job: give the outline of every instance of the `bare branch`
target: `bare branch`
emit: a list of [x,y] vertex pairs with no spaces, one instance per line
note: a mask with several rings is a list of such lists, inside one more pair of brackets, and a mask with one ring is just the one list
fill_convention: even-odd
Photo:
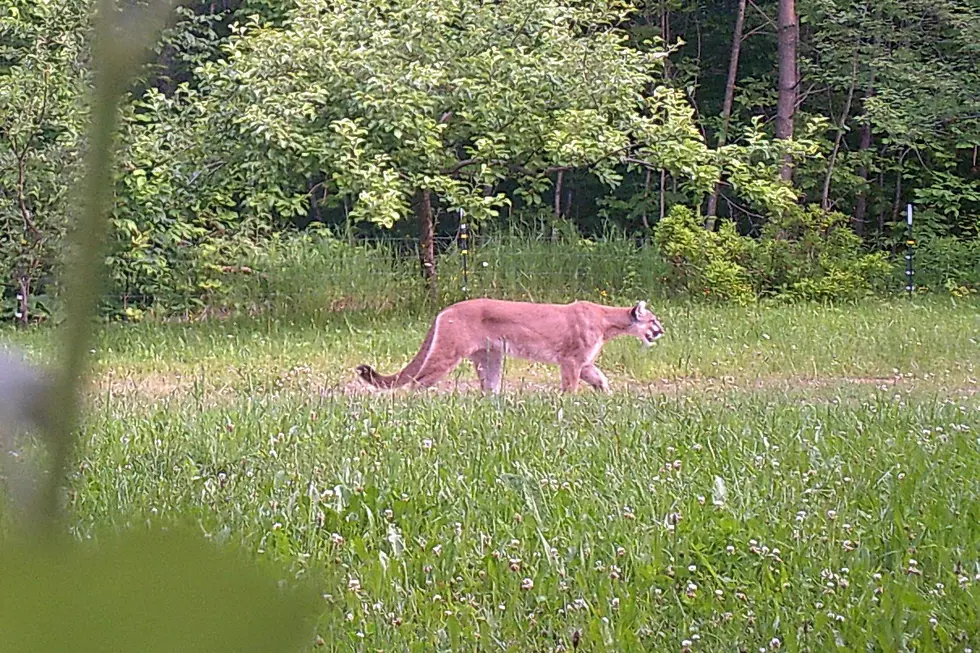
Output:
[[778,31],[778,27],[775,21],[763,10],[752,0],[748,0],[749,5],[753,7],[765,20],[769,26]]

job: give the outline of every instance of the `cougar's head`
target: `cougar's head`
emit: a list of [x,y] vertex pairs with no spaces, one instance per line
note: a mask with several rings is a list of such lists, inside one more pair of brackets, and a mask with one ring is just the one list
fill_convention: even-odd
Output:
[[664,334],[664,329],[657,317],[648,309],[644,301],[639,301],[630,313],[632,321],[631,329],[631,333],[643,341],[646,346],[650,346],[660,337]]

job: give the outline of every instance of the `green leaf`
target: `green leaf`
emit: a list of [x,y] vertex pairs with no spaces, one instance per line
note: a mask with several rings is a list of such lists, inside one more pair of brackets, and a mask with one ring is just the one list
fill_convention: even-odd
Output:
[[316,609],[315,594],[304,587],[281,588],[270,573],[243,564],[244,558],[201,541],[199,537],[173,530],[122,535],[104,542],[66,547],[8,548],[0,560],[0,596],[6,597],[0,615],[0,651],[140,651],[146,653],[253,651],[259,653],[296,650],[312,636],[311,619]]

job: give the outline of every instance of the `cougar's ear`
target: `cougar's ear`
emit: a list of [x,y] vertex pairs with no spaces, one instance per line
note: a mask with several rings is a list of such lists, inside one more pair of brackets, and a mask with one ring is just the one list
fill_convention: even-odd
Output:
[[647,310],[645,301],[639,301],[633,308],[631,311],[631,318],[635,321],[639,321],[641,316],[643,312]]

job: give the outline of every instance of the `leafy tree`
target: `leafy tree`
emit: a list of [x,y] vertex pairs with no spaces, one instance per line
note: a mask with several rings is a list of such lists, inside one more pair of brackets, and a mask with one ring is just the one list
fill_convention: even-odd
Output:
[[0,314],[15,315],[23,323],[46,308],[38,305],[39,284],[53,269],[65,229],[79,158],[79,132],[85,113],[80,100],[88,79],[86,68],[87,50],[84,36],[88,21],[86,0],[12,0],[0,15],[0,283],[7,291],[0,307]]
[[[836,131],[823,177],[816,180],[824,206],[847,204],[847,195],[854,196],[855,227],[863,230],[869,192],[868,177],[877,171],[882,186],[876,198],[881,229],[890,213],[893,221],[904,201],[916,201],[923,206],[927,232],[976,233],[976,224],[978,181],[971,173],[980,141],[980,51],[976,46],[980,33],[980,10],[960,2],[912,0],[855,3],[838,0],[808,0],[800,5],[806,24],[813,25],[801,63],[802,74],[811,87],[823,90],[808,97],[807,110],[831,116]],[[893,184],[890,194],[883,192],[886,179]],[[834,201],[832,187],[846,196]],[[858,139],[846,138],[857,127]]]
[[357,199],[351,217],[389,226],[411,211],[419,222],[423,271],[432,280],[435,271],[431,235],[436,204],[463,210],[476,221],[493,217],[507,198],[493,189],[504,179],[517,179],[534,197],[551,184],[548,175],[584,165],[609,186],[622,179],[617,164],[663,167],[675,172],[702,193],[709,189],[719,171],[699,132],[684,96],[664,86],[657,76],[666,53],[663,49],[631,49],[620,26],[632,9],[627,3],[520,0],[505,3],[388,1],[328,2],[324,0],[300,0],[283,28],[255,21],[237,30],[227,49],[227,59],[202,67],[202,101],[221,112],[219,140],[241,144],[237,159],[255,173],[263,201],[276,211],[300,211],[306,198],[290,192],[298,177],[321,176],[332,193],[351,194]]

